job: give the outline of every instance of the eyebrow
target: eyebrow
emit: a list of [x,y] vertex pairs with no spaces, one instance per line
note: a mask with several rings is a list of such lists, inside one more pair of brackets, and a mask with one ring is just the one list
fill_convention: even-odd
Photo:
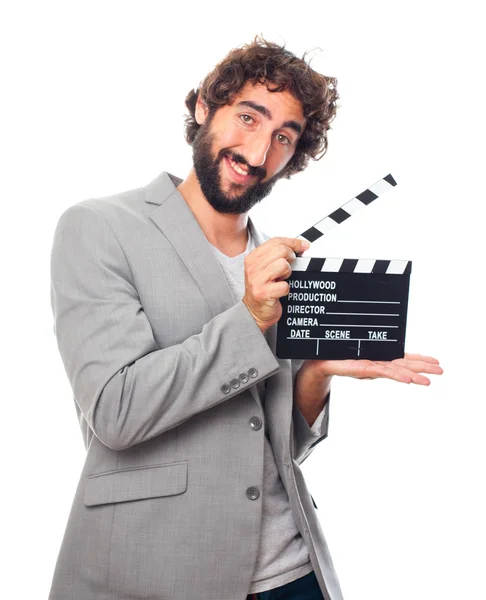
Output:
[[[272,115],[269,109],[262,105],[256,103],[250,100],[246,100],[238,102],[237,106],[247,106],[257,111],[270,120],[272,119]],[[302,127],[299,123],[294,120],[288,120],[283,123],[282,127],[287,127],[293,129],[299,135],[302,131]]]

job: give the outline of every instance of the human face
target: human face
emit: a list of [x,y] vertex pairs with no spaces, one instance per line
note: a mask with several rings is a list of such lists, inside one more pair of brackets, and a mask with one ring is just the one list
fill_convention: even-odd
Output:
[[[210,115],[206,106],[199,99],[196,108],[196,119],[201,126],[193,143],[193,156],[195,172],[204,196],[214,209],[223,213],[243,214],[249,211],[251,207],[268,195],[276,182],[281,176],[282,171],[295,152],[298,141],[304,130],[306,121],[303,115],[301,102],[289,92],[269,92],[264,84],[247,83],[233,99],[231,104],[223,106]],[[242,174],[235,171],[234,162],[238,169],[247,172]]]

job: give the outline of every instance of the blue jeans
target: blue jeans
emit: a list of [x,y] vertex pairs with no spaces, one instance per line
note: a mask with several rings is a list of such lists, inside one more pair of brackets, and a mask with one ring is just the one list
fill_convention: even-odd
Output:
[[324,600],[322,593],[320,590],[314,571],[300,578],[282,586],[266,591],[248,595],[246,600]]

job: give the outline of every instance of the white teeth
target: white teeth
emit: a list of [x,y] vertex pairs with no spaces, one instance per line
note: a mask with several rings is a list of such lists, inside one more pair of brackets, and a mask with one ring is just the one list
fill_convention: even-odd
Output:
[[242,175],[248,175],[248,173],[239,167],[235,162],[230,159],[229,159],[231,164],[235,171]]

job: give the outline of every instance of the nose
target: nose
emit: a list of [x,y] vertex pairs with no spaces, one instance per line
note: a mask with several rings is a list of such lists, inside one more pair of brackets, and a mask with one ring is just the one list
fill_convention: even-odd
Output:
[[262,135],[255,134],[248,142],[245,149],[245,157],[251,167],[259,167],[265,163],[267,153],[271,143],[271,138],[269,139],[268,135]]

